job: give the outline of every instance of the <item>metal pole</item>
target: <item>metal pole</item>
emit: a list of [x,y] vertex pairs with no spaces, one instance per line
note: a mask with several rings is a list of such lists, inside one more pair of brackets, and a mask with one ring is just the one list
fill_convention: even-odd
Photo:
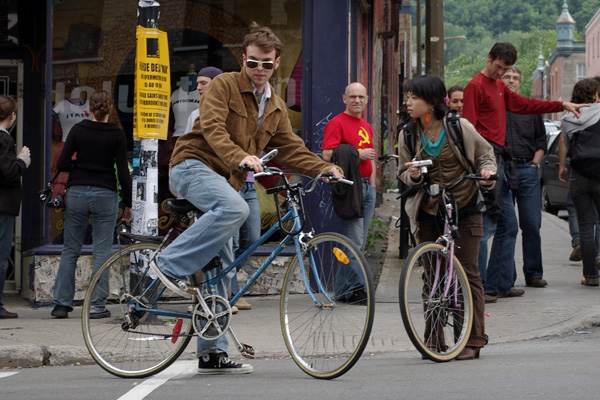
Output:
[[416,76],[422,75],[422,48],[421,50],[422,42],[421,38],[422,34],[422,30],[421,25],[422,19],[421,4],[421,0],[417,0],[416,20],[417,18],[416,27],[417,44],[416,49]]
[[443,16],[443,0],[428,0],[426,4],[426,73],[437,75],[444,80],[444,39]]
[[[140,155],[139,175],[133,179],[135,183],[132,187],[132,195],[134,206],[132,210],[133,219],[132,224],[132,232],[148,236],[158,236],[158,204],[153,192],[158,192],[158,174],[155,170],[158,166],[158,146],[153,146],[153,142],[159,139],[150,139],[142,138],[134,140],[140,141]],[[140,0],[138,4],[138,25],[147,28],[157,29],[159,16],[159,3],[153,0]],[[145,197],[142,201],[136,201],[137,192],[138,186],[141,187]],[[148,42],[147,46],[159,45],[156,42]],[[152,149],[152,151],[143,151],[146,149]],[[147,51],[152,52],[151,47]],[[141,223],[135,223],[141,220]]]

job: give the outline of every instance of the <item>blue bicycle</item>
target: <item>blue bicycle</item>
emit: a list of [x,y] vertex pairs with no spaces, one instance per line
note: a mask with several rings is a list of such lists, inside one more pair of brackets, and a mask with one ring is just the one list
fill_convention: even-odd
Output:
[[[138,242],[122,247],[107,260],[91,280],[83,305],[82,323],[85,343],[95,361],[109,373],[126,378],[143,378],[164,370],[180,356],[194,335],[211,340],[227,334],[244,357],[254,358],[254,348],[238,340],[231,326],[231,306],[245,294],[278,255],[288,246],[292,246],[295,254],[288,267],[281,289],[280,313],[281,329],[287,349],[295,362],[308,375],[321,379],[332,379],[343,375],[357,362],[368,342],[374,318],[374,285],[369,267],[361,251],[346,237],[336,233],[315,234],[312,229],[305,231],[306,216],[303,197],[313,191],[322,178],[335,179],[323,173],[305,184],[301,181],[293,182],[279,169],[265,166],[265,172],[256,175],[278,175],[283,183],[266,191],[274,196],[279,221],[255,243],[226,268],[216,267],[211,263],[202,269],[203,273],[190,276],[188,284],[174,283],[150,262],[169,244],[172,232],[161,238],[141,237],[129,234],[121,235]],[[217,295],[215,287],[224,277],[270,238],[279,229],[285,235],[235,297],[229,300]],[[170,206],[173,211],[194,221],[200,212],[185,200],[172,200]],[[106,305],[112,316],[106,319],[91,319],[90,312]],[[277,197],[285,192],[287,212],[283,213]],[[350,281],[364,283],[359,287],[349,285]]]

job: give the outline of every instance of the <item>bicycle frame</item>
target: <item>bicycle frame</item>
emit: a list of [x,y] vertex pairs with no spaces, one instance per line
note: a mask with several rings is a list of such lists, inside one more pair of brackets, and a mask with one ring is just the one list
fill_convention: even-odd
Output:
[[[459,304],[458,299],[457,280],[454,268],[454,238],[451,231],[450,222],[452,220],[454,207],[447,197],[444,190],[441,195],[445,206],[444,225],[444,232],[435,242],[443,246],[449,257],[449,262],[447,274],[447,281],[444,289],[443,298],[448,299],[450,291],[452,287],[452,295],[456,308]],[[429,296],[433,298],[435,288],[438,287],[439,280],[441,279],[441,260],[438,256],[436,260],[435,273],[435,278]]]
[[[229,301],[230,306],[234,305],[239,298],[243,296],[264,272],[276,257],[293,241],[295,252],[301,265],[305,265],[303,254],[304,245],[303,241],[304,237],[312,238],[312,233],[301,232],[302,225],[300,211],[302,207],[298,198],[298,194],[291,194],[288,198],[291,206],[289,211],[275,224],[228,266],[217,273],[215,269],[204,272],[208,289],[212,294],[216,291],[215,286],[231,271],[246,260],[257,248],[263,244],[279,229],[290,220],[295,221],[291,230],[292,234],[288,234],[284,237],[256,271],[250,276],[248,280]],[[169,311],[164,311],[146,307],[135,300],[136,311],[145,311],[164,316],[182,318],[192,318],[192,314]],[[314,272],[315,283],[328,302],[333,303],[333,299],[329,297],[318,276],[315,261],[309,258],[310,269]],[[311,287],[305,268],[302,268],[302,280],[306,289],[316,306],[320,303],[316,298]],[[155,278],[151,285],[147,288],[143,295],[149,292],[160,283],[160,278]],[[164,247],[165,239],[156,252],[158,252]],[[158,299],[166,287],[153,298]],[[151,300],[151,304],[156,300]]]

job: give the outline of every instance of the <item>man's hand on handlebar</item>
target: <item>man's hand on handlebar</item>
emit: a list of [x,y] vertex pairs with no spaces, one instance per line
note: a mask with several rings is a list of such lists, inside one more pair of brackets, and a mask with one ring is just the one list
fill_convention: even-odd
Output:
[[[334,167],[328,172],[331,173],[333,176],[333,178],[341,179],[345,177],[344,176],[338,167]],[[327,183],[329,183],[330,180],[327,178],[322,178],[323,181]]]
[[253,170],[255,173],[264,172],[263,168],[262,161],[259,157],[252,155],[248,155],[250,156],[246,156],[240,163],[239,166],[240,170],[245,171]]

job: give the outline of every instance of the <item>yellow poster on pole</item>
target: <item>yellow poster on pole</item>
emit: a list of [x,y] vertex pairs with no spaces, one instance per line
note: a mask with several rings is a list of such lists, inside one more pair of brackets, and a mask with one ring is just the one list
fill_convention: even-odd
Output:
[[137,38],[134,94],[134,120],[133,133],[135,138],[149,138],[166,140],[168,135],[168,124],[170,101],[170,69],[167,33],[156,29],[137,26],[136,37]]

